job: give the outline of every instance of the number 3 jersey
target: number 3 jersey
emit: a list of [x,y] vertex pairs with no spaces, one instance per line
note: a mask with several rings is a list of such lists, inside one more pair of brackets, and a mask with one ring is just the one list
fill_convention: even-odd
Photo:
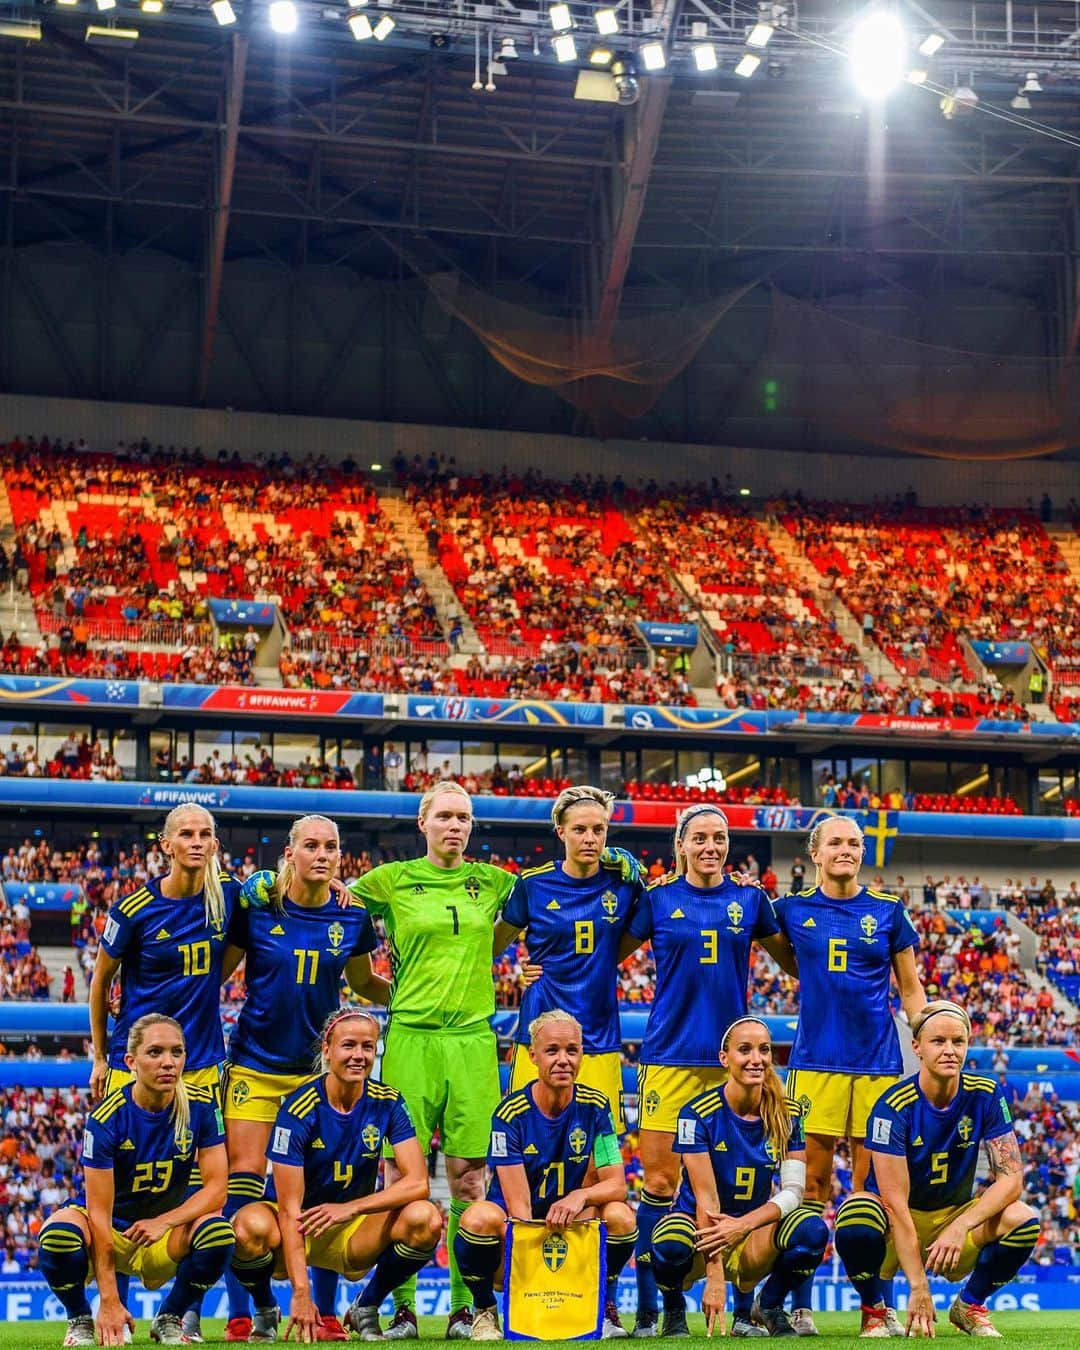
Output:
[[[189,1085],[190,1127],[177,1138],[171,1110],[152,1112],[139,1107],[132,1098],[133,1082],[108,1095],[86,1118],[82,1163],[84,1170],[112,1170],[114,1177],[113,1227],[122,1230],[138,1219],[159,1216],[183,1203],[199,1150],[225,1144],[223,1121],[210,1089]],[[78,1204],[86,1206],[85,1188],[76,1199]]]
[[[673,1150],[677,1154],[707,1153],[710,1160],[721,1212],[732,1217],[743,1215],[766,1203],[770,1198],[780,1159],[774,1144],[766,1138],[762,1119],[745,1119],[733,1111],[727,1101],[721,1086],[698,1096],[680,1110]],[[792,1117],[787,1149],[789,1154],[806,1148],[800,1105],[787,1099],[786,1104]],[[680,1188],[673,1205],[673,1212],[696,1214],[696,1202],[688,1171],[684,1169]]]
[[497,1169],[518,1164],[524,1167],[529,1187],[533,1219],[544,1219],[555,1201],[583,1185],[590,1166],[621,1165],[621,1155],[607,1097],[597,1090],[575,1083],[571,1103],[556,1117],[546,1116],[533,1101],[533,1082],[524,1088],[507,1096],[494,1114],[487,1163],[492,1173],[487,1198],[506,1209]]
[[777,920],[795,950],[799,973],[800,1011],[795,1039],[789,1060],[789,1068],[860,1075],[899,1075],[902,1070],[901,1052],[889,1005],[892,957],[919,942],[918,935],[900,898],[865,888],[849,900],[832,899],[816,888],[783,897],[774,905]]
[[868,1120],[865,1142],[872,1155],[868,1189],[878,1190],[873,1171],[873,1154],[885,1154],[907,1158],[910,1187],[909,1208],[915,1211],[931,1211],[965,1205],[972,1197],[980,1144],[1013,1132],[1011,1111],[998,1085],[991,1079],[964,1073],[955,1100],[941,1110],[925,1099],[916,1074],[889,1088],[875,1104]]
[[309,1074],[324,1021],[340,1004],[342,976],[350,959],[373,951],[378,943],[369,915],[363,908],[340,909],[333,899],[318,908],[301,907],[285,897],[281,913],[272,908],[238,910],[229,939],[246,950],[247,1000],[230,1043],[229,1061],[269,1074]]
[[372,1078],[365,1081],[363,1094],[350,1111],[342,1112],[330,1105],[326,1093],[326,1075],[303,1084],[286,1099],[279,1110],[266,1155],[270,1162],[304,1168],[304,1209],[324,1203],[338,1203],[361,1198],[375,1192],[384,1141],[392,1146],[416,1137],[415,1129],[400,1092]]
[[126,1072],[124,1058],[130,1026],[147,1012],[172,1016],[183,1028],[186,1047],[185,1073],[221,1064],[225,1054],[219,1008],[223,958],[226,943],[233,940],[230,925],[239,909],[240,883],[221,874],[226,911],[222,925],[207,925],[202,893],[178,900],[161,895],[160,879],[152,880],[111,906],[102,936],[102,948],[122,964],[120,1009],[110,1037],[109,1062],[112,1067]]

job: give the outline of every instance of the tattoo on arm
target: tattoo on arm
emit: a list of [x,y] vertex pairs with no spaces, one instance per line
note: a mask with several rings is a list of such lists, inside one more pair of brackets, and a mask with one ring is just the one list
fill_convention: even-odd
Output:
[[1016,1135],[1010,1131],[1009,1133],[998,1137],[987,1142],[986,1149],[991,1171],[995,1179],[1004,1176],[1023,1173],[1023,1165]]

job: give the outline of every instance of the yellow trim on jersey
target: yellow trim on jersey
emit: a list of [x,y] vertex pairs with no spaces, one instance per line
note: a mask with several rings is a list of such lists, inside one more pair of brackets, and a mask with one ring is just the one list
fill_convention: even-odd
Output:
[[899,1111],[915,1103],[918,1099],[918,1092],[912,1084],[891,1093],[886,1099],[886,1104],[895,1110]]
[[556,866],[555,861],[550,861],[542,865],[536,867],[523,869],[519,878],[524,879],[543,874],[553,872]]
[[725,1100],[721,1091],[717,1090],[709,1092],[699,1100],[693,1107],[699,1116],[706,1117],[712,1114],[725,1105]]
[[499,1119],[509,1122],[523,1111],[529,1110],[530,1105],[523,1088],[503,1100],[494,1113]]
[[682,878],[675,876],[666,875],[663,877],[659,878],[647,886],[646,889],[648,891],[672,884]]
[[290,1105],[290,1113],[300,1120],[304,1118],[317,1108],[319,1099],[316,1089],[312,1086]]
[[813,897],[816,893],[818,888],[815,886],[796,892],[795,894],[800,897],[805,898]]
[[606,1094],[590,1086],[581,1084],[575,1084],[577,1100],[583,1103],[605,1107],[609,1105],[608,1099]]
[[991,1093],[996,1091],[998,1084],[993,1080],[979,1076],[962,1074],[962,1085],[965,1090],[971,1091],[980,1090]]
[[900,897],[890,893],[878,891],[868,887],[866,887],[866,894],[871,896],[876,899],[883,900],[895,903],[901,903]]
[[130,918],[147,904],[153,900],[154,896],[147,888],[142,887],[119,902],[118,908],[121,913]]
[[369,1081],[365,1086],[365,1095],[375,1099],[388,1100],[397,1100],[401,1095],[397,1089],[388,1084]]
[[100,1123],[106,1123],[125,1102],[121,1090],[118,1090],[102,1101],[100,1105],[91,1112],[91,1118]]

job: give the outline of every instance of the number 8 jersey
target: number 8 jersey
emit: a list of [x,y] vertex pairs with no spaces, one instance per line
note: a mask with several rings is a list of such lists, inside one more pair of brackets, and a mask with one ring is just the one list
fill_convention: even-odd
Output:
[[789,1060],[789,1068],[860,1075],[900,1075],[903,1060],[889,1005],[892,957],[919,942],[917,932],[900,898],[865,888],[849,900],[832,899],[814,887],[782,898],[775,905],[776,918],[797,954],[800,986],[800,1012],[794,1045]]
[[238,909],[230,933],[230,941],[246,950],[247,1000],[230,1043],[230,1062],[270,1074],[291,1075],[309,1073],[323,1022],[340,1005],[342,976],[350,959],[374,951],[378,941],[369,915],[360,907],[342,910],[333,899],[318,908],[301,907],[285,897],[281,913],[272,908]]

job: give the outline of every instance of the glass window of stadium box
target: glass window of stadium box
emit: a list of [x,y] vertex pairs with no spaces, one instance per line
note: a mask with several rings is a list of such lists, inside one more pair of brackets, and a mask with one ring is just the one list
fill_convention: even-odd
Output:
[[588,752],[582,747],[559,747],[551,751],[551,776],[558,778],[568,778],[575,782],[588,781]]
[[109,751],[124,778],[131,779],[136,778],[137,752],[137,738],[133,728],[118,728],[107,732],[103,730],[98,734],[103,746],[108,745]]
[[457,740],[432,740],[411,744],[407,753],[407,761],[410,771],[419,774],[431,774],[437,776],[452,776],[461,773],[461,742]]
[[[318,763],[322,756],[321,741],[319,735],[305,734],[297,732],[274,732],[272,740],[272,753],[276,769],[295,768],[308,760]],[[245,754],[251,751],[242,751],[238,743],[237,755],[242,761]],[[265,745],[269,738],[256,736],[252,739],[261,739]]]
[[[486,754],[485,770],[478,770],[473,767],[473,747],[467,744],[465,748],[466,766],[469,771],[476,772],[493,771],[497,762],[506,777],[516,770],[525,778],[545,777],[550,776],[549,750],[547,746],[539,743],[513,742],[498,741],[495,745],[489,744],[476,748]],[[497,785],[493,780],[492,787]]]
[[167,730],[152,730],[149,737],[150,771],[152,779],[171,782],[175,768],[187,752],[188,734]]
[[636,753],[629,751],[620,751],[602,750],[600,754],[600,769],[598,786],[621,797],[625,795],[625,784],[636,776]]
[[[1041,811],[1046,814],[1058,815],[1066,813],[1066,801],[1080,797],[1080,771],[1076,767],[1040,766],[1038,773],[1038,795]],[[1022,804],[1024,799],[1012,793],[1015,800]]]
[[930,761],[910,760],[908,764],[908,789],[915,794],[943,794],[951,791],[950,765],[943,761]]
[[677,770],[677,755],[672,749],[643,749],[638,752],[639,767],[636,776],[640,782],[669,783],[675,781]]
[[[88,746],[93,740],[92,729],[89,724],[81,725],[39,723],[33,730],[36,734],[36,747],[37,759],[43,770],[50,761],[60,759],[63,767],[78,770],[80,766],[79,746],[85,737]],[[87,755],[84,748],[83,759]],[[0,742],[6,748],[6,742]]]

